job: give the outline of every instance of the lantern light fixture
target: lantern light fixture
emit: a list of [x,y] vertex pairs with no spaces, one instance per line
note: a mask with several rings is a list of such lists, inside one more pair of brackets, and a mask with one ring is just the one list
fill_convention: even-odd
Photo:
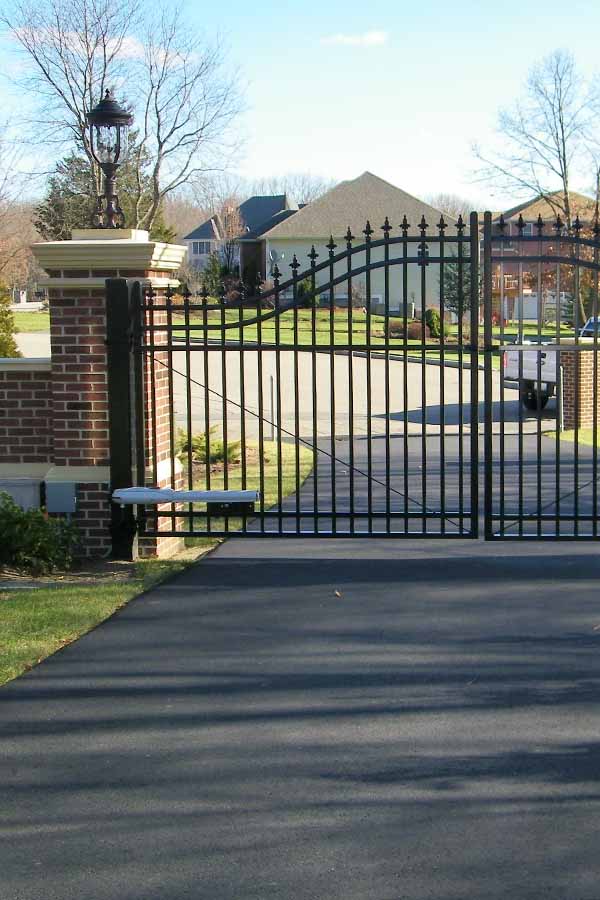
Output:
[[106,90],[104,98],[86,115],[90,133],[89,138],[92,155],[103,173],[104,193],[97,198],[96,225],[101,228],[119,228],[124,226],[124,217],[116,192],[116,174],[127,154],[128,130],[133,120],[132,115],[115,100],[110,90]]

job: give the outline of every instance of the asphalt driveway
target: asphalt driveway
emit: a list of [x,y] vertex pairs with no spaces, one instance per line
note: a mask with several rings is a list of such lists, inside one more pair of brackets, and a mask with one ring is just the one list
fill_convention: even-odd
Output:
[[600,558],[592,545],[486,544],[465,542],[234,540],[181,577],[132,603],[112,620],[0,692],[0,897],[4,900],[179,900],[189,897],[210,900],[385,900],[546,898],[597,900],[599,883],[600,709]]

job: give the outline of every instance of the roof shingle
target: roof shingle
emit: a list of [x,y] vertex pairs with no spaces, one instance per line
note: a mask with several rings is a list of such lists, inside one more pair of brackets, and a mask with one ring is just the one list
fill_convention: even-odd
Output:
[[[349,226],[355,237],[360,237],[368,219],[376,232],[383,225],[386,215],[393,227],[398,227],[404,215],[415,230],[423,215],[431,229],[430,234],[434,234],[433,227],[440,220],[441,211],[418,199],[369,172],[365,172],[356,179],[342,182],[322,196],[296,212],[293,216],[275,225],[261,236],[270,239],[327,239],[331,234],[336,238],[342,238]],[[449,225],[448,233],[453,233],[454,219],[444,216]]]

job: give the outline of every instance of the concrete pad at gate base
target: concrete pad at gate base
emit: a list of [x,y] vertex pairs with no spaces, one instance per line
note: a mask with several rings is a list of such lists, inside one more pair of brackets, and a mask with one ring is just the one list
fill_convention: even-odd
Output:
[[364,900],[368,898],[471,900],[597,898],[600,875],[597,827],[600,795],[598,584],[600,556],[588,545],[482,544],[478,542],[231,540],[197,567],[133,602],[110,621],[0,692],[0,730],[3,764],[0,858],[3,900],[89,900],[208,897],[212,900]]

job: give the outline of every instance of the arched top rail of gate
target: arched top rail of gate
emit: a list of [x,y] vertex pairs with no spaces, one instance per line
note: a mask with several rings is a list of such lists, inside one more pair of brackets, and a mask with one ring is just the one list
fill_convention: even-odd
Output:
[[[305,306],[343,284],[351,285],[354,279],[378,270],[413,265],[421,266],[455,264],[459,267],[470,263],[470,253],[463,248],[472,242],[472,233],[478,233],[478,216],[472,212],[468,227],[461,215],[456,222],[447,222],[442,215],[432,230],[423,216],[417,227],[417,233],[410,233],[411,226],[404,215],[399,234],[393,234],[393,228],[387,217],[380,229],[384,237],[373,239],[375,232],[368,220],[363,231],[363,238],[358,245],[349,227],[344,237],[345,247],[340,251],[331,234],[326,246],[327,256],[321,262],[314,243],[308,255],[309,266],[300,272],[301,265],[295,253],[289,267],[293,270],[290,278],[282,279],[282,273],[276,264],[272,271],[273,286],[266,290],[262,289],[262,279],[251,285],[241,280],[234,287],[240,298],[228,303],[226,286],[222,283],[217,302],[211,297],[205,283],[199,292],[193,294],[184,283],[178,290],[170,287],[160,293],[147,287],[142,308],[146,310],[197,313],[232,311],[255,306],[261,310],[255,316],[227,322],[207,322],[196,324],[196,329],[203,331],[221,331],[256,325]],[[392,255],[391,247],[402,247],[402,255]],[[317,276],[325,272],[329,277],[317,283]],[[373,252],[383,250],[383,257],[373,258]],[[344,269],[336,275],[336,268],[345,263]],[[361,257],[361,265],[354,265],[356,257]]]

